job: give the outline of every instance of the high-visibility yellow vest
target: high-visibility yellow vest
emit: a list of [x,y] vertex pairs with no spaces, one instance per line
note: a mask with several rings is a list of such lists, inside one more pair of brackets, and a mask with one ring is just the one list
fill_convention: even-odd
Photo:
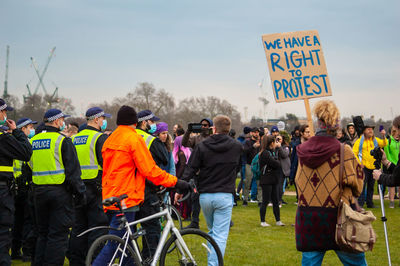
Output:
[[144,138],[147,148],[150,149],[150,148],[152,144],[155,139],[155,137],[140,129],[136,129],[136,132]]
[[77,152],[78,158],[81,168],[82,176],[81,174],[81,179],[93,179],[97,177],[99,170],[102,170],[102,168],[99,164],[97,159],[96,148],[96,144],[98,139],[102,134],[102,133],[94,130],[86,129],[80,132],[72,138],[73,143],[75,146]]
[[[14,170],[13,171],[13,166],[0,166],[0,172],[11,172],[11,174]],[[0,132],[0,135],[4,134],[2,133],[4,132]]]
[[17,160],[13,160],[13,167],[14,177],[16,178],[20,176],[21,174],[22,176],[22,169],[23,161]]
[[47,185],[60,184],[64,183],[65,179],[65,168],[63,164],[61,149],[65,136],[64,136],[57,132],[44,132],[36,135],[30,140],[32,147],[33,153],[29,165],[32,170],[32,180],[34,184],[39,185]]

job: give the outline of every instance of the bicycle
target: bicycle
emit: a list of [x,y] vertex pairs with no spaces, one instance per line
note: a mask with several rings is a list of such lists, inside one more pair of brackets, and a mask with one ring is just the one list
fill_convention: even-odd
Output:
[[[110,234],[102,236],[95,240],[89,249],[86,260],[86,265],[105,265],[103,261],[99,264],[99,261],[106,251],[111,250],[110,254],[108,254],[107,265],[147,265],[156,266],[158,261],[160,266],[168,265],[185,265],[189,266],[196,265],[207,265],[207,259],[213,248],[216,253],[218,260],[218,265],[223,266],[223,260],[222,254],[217,244],[213,238],[206,233],[198,229],[186,229],[178,230],[176,227],[169,211],[165,209],[157,213],[130,223],[126,219],[124,210],[120,202],[127,198],[125,194],[118,197],[112,197],[104,200],[103,205],[108,206],[114,205],[119,209],[120,225],[118,228],[106,227],[111,230],[126,230],[122,238]],[[142,222],[161,217],[165,217],[167,221],[151,262],[143,261],[136,239],[146,233],[142,229],[134,232],[130,228]],[[96,227],[87,230],[79,235],[83,235],[93,230],[100,229]],[[189,192],[181,201],[186,200],[190,194]]]

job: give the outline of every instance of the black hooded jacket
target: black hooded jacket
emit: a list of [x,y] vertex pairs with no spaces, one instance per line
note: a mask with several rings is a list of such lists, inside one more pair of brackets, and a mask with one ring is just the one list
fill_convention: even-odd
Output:
[[199,193],[216,193],[220,192],[227,193],[233,193],[235,189],[235,182],[238,169],[240,169],[240,157],[242,153],[242,145],[236,140],[224,134],[216,134],[209,137],[197,145],[190,157],[187,168],[185,170],[182,179],[187,181],[194,177],[196,173],[200,170],[197,184]]

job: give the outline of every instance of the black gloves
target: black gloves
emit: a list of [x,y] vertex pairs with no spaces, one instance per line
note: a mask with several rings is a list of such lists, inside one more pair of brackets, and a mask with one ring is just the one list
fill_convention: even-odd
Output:
[[81,208],[85,206],[86,206],[87,202],[86,192],[82,192],[84,193],[76,194],[74,197],[74,202],[75,208]]
[[190,189],[190,187],[189,183],[183,180],[178,179],[176,185],[175,183],[175,188],[180,192],[184,192]]

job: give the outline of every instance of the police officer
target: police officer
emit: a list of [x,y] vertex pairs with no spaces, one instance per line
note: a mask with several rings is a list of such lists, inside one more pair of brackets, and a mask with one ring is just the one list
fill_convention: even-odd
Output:
[[[17,193],[15,197],[15,212],[14,223],[12,231],[11,259],[21,259],[24,261],[30,261],[35,243],[36,239],[32,230],[32,218],[30,214],[28,202],[28,179],[27,175],[28,169],[27,163],[20,160],[14,160],[14,175],[17,186]],[[17,129],[22,130],[25,135],[30,139],[35,135],[35,130],[33,125],[38,123],[28,118],[21,118],[16,122]],[[21,248],[22,246],[23,256],[21,253]]]
[[13,172],[13,160],[29,161],[32,154],[32,150],[28,140],[23,132],[17,128],[15,122],[12,120],[7,120],[7,111],[11,111],[14,109],[7,105],[3,99],[0,99],[0,126],[7,125],[12,134],[0,132],[0,265],[11,265],[11,262],[9,252],[11,244],[11,228],[13,224],[14,210],[14,206],[13,191],[15,187],[15,184]]
[[[136,132],[144,138],[146,145],[158,167],[165,169],[168,163],[168,152],[165,146],[158,137],[156,138],[150,135],[156,131],[156,125],[155,121],[161,120],[153,114],[150,110],[144,110],[137,113],[138,123]],[[154,219],[149,221],[142,223],[142,227],[145,229],[147,242],[143,240],[143,258],[148,259],[153,256],[160,238],[161,230],[161,226],[158,219]],[[144,202],[137,215],[139,219],[153,214],[159,212],[160,208],[158,201],[158,197],[156,193],[157,187],[150,181],[146,179],[145,194]]]
[[68,237],[69,229],[73,223],[73,194],[77,204],[85,205],[85,186],[81,179],[81,172],[75,148],[71,140],[60,133],[65,127],[64,117],[68,117],[61,110],[55,109],[50,109],[45,113],[44,118],[45,125],[42,132],[34,136],[31,140],[33,153],[29,165],[32,170],[32,180],[34,188],[34,198],[38,233],[38,237],[33,265],[63,265],[65,255],[68,245]]
[[71,234],[69,250],[69,259],[70,265],[85,265],[85,259],[89,248],[95,239],[102,235],[107,233],[107,230],[96,230],[86,235],[79,237],[76,236],[89,228],[109,224],[107,217],[103,210],[102,203],[102,172],[103,160],[101,151],[104,143],[108,136],[102,133],[107,127],[107,122],[106,118],[110,118],[112,115],[105,113],[100,107],[94,107],[87,110],[86,114],[87,124],[85,128],[72,138],[76,149],[82,173],[81,177],[86,187],[87,205],[75,209],[74,225]]

